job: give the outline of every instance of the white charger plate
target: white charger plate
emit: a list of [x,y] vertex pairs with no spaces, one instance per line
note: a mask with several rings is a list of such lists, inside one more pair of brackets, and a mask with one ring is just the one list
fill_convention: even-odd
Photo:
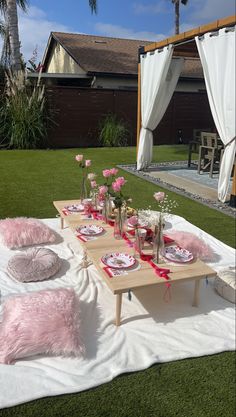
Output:
[[170,261],[178,263],[184,263],[191,262],[193,259],[194,258],[192,253],[189,251],[180,247],[175,245],[170,245],[172,246],[167,246],[164,251],[163,256]]
[[104,230],[104,228],[100,226],[93,224],[89,225],[83,225],[79,227],[76,229],[80,234],[88,236],[93,236],[101,234]]
[[120,252],[114,252],[104,255],[101,259],[101,260],[106,266],[117,269],[124,269],[129,268],[134,265],[136,261],[134,257],[128,254]]

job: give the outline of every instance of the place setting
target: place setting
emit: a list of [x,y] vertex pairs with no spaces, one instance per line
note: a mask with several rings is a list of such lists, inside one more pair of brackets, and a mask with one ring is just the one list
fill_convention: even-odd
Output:
[[105,233],[105,229],[101,226],[94,224],[90,224],[88,225],[84,225],[78,226],[75,230],[75,234],[77,238],[84,242],[95,240],[100,236]]
[[106,254],[101,257],[101,262],[103,270],[111,277],[126,275],[131,272],[137,271],[142,267],[135,257],[126,253],[122,252],[111,252]]

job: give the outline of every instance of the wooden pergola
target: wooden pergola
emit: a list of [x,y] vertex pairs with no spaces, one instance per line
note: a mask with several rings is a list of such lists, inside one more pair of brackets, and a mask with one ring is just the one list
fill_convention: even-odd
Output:
[[[163,48],[171,44],[174,45],[173,57],[192,57],[199,58],[199,56],[195,40],[195,37],[204,35],[205,33],[218,31],[221,28],[234,26],[236,23],[236,15],[231,16],[217,20],[211,23],[198,27],[186,32],[170,37],[158,42],[154,42],[146,46],[139,49],[138,76],[138,97],[137,120],[137,151],[138,153],[139,139],[141,127],[141,74],[140,55]],[[232,194],[236,196],[236,167],[234,170],[234,178],[232,190]]]

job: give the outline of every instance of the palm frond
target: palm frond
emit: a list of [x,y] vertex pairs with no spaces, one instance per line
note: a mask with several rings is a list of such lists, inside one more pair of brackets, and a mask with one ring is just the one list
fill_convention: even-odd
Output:
[[97,1],[95,0],[89,0],[89,5],[93,14],[93,12],[96,13],[97,13]]
[[[16,0],[17,5],[25,12],[27,12],[28,6],[28,0]],[[7,7],[7,3],[6,0],[0,0],[0,11],[5,15]]]

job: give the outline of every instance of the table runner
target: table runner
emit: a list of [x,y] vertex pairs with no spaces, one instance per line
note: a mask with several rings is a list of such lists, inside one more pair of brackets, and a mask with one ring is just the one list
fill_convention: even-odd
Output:
[[[51,280],[35,283],[17,283],[10,280],[6,273],[6,266],[9,259],[15,252],[0,246],[0,289],[2,298],[13,293],[20,293],[48,288],[73,287],[81,300],[82,334],[86,348],[86,355],[82,358],[74,359],[57,357],[39,356],[18,361],[15,365],[0,365],[0,408],[7,407],[41,397],[81,391],[109,381],[119,374],[144,369],[153,364],[233,350],[235,346],[234,331],[235,327],[234,306],[216,294],[213,287],[213,280],[209,280],[209,285],[202,281],[199,308],[192,308],[193,282],[186,282],[172,287],[172,300],[168,304],[163,301],[164,285],[162,291],[155,291],[150,288],[133,292],[132,302],[128,300],[128,296],[123,297],[122,309],[125,319],[120,327],[114,326],[115,298],[92,264],[87,270],[81,269],[82,252],[80,243],[69,229],[60,230],[59,219],[42,220],[60,234],[64,241],[47,246],[58,254],[63,260],[62,270]],[[215,253],[214,261],[209,264],[213,269],[220,270],[234,265],[236,251],[189,223],[179,216],[171,216],[170,221],[172,229],[188,231],[197,235],[212,247]]]

